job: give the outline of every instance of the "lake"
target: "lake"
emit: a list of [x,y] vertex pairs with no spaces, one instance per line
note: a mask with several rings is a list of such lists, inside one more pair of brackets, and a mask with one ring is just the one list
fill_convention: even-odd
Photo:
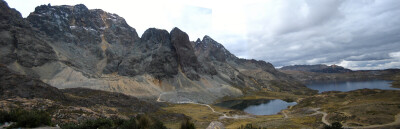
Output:
[[320,93],[326,91],[349,91],[354,90],[367,88],[368,89],[374,89],[393,90],[399,90],[399,88],[392,88],[390,83],[393,81],[379,80],[369,80],[367,81],[355,81],[335,82],[323,82],[307,84],[307,87],[313,89],[318,90]]
[[265,99],[257,99],[253,100],[234,100],[224,101],[220,103],[215,104],[215,106],[218,106],[232,109],[241,110],[248,113],[255,115],[272,115],[276,114],[282,110],[288,108],[286,107],[291,106],[297,104],[296,102],[288,102],[281,100],[277,99],[273,100]]
[[[296,102],[287,102],[282,100],[276,99],[272,100],[266,99],[256,99],[252,100],[230,100],[221,102],[213,105],[217,106],[244,111],[245,112],[256,115],[273,115],[279,113],[281,110],[286,109],[290,106],[297,104]],[[370,89],[374,89],[395,90],[399,90],[399,88],[394,88],[390,87],[391,85],[391,81],[379,80],[371,80],[367,81],[357,81],[335,82],[330,82],[320,83],[322,82],[309,84],[306,86],[312,89],[319,90],[319,92],[330,91],[348,91],[367,88]]]

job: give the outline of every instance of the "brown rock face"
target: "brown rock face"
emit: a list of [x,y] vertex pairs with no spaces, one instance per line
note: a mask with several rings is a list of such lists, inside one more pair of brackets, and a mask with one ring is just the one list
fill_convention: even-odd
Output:
[[199,72],[202,67],[197,59],[197,56],[195,55],[193,47],[190,42],[189,37],[186,33],[177,28],[174,28],[171,32],[171,42],[175,48],[176,50],[177,58],[181,69],[183,73],[185,73],[188,78],[192,79],[197,80],[201,77],[196,73]]
[[171,42],[170,36],[168,32],[165,30],[158,29],[154,28],[149,28],[151,29],[146,30],[142,36],[141,39],[142,40],[141,45],[146,48],[141,50],[143,50],[152,52],[151,56],[152,60],[148,63],[150,64],[144,69],[148,72],[157,78],[162,78],[167,77],[171,78],[178,73],[178,68],[177,55],[176,51]]

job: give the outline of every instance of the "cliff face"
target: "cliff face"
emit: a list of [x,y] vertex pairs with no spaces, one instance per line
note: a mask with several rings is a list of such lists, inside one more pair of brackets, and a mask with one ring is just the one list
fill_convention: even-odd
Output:
[[14,61],[25,67],[30,68],[41,65],[57,60],[55,53],[49,45],[48,38],[46,35],[36,30],[30,26],[29,22],[22,18],[21,14],[17,11],[8,7],[7,3],[1,0],[0,5],[0,44],[1,48],[0,55],[0,63],[5,64],[12,64]]
[[313,91],[294,81],[288,76],[278,71],[269,63],[262,61],[239,59],[220,44],[208,36],[191,43],[187,34],[176,27],[170,32],[161,29],[151,28],[146,30],[140,38],[135,29],[126,24],[124,19],[115,14],[108,13],[98,9],[89,11],[84,5],[66,6],[49,6],[43,5],[38,7],[25,19],[16,11],[8,7],[6,3],[2,0],[0,15],[1,19],[0,26],[1,63],[22,74],[32,76],[58,88],[67,88],[82,87],[123,93],[139,97],[145,97],[158,98],[165,101],[194,101],[208,103],[225,96],[239,96],[248,93],[265,90],[298,93],[309,93]]

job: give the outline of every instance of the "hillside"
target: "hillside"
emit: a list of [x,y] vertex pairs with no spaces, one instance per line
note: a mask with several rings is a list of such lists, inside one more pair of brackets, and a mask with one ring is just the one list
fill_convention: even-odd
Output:
[[37,110],[44,110],[51,114],[54,119],[54,122],[58,123],[79,122],[89,119],[107,117],[127,118],[134,115],[144,113],[154,112],[159,110],[159,105],[157,103],[140,100],[138,98],[118,93],[96,90],[81,88],[73,88],[60,90],[45,83],[40,80],[25,75],[21,75],[13,71],[8,69],[4,66],[0,64],[0,105],[3,110],[9,111],[14,109]]

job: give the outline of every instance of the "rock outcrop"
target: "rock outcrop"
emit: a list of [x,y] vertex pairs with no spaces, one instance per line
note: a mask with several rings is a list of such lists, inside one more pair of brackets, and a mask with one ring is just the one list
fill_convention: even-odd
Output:
[[5,64],[11,64],[14,62],[18,62],[22,66],[29,68],[39,66],[57,60],[55,53],[49,44],[47,36],[31,27],[28,21],[24,20],[19,12],[14,9],[9,8],[6,2],[2,1],[0,3],[0,63]]
[[168,31],[154,28],[150,28],[144,32],[141,38],[142,42],[141,43],[142,53],[149,53],[148,55],[151,60],[149,60],[147,67],[146,67],[144,72],[146,71],[154,76],[159,79],[167,77],[171,78],[178,73],[178,65],[177,54],[175,51],[175,49],[172,44],[170,35]]
[[206,129],[225,129],[224,124],[220,122],[216,121],[212,121]]
[[136,44],[140,43],[140,39],[137,34],[135,29],[129,26],[124,19],[115,14],[111,14],[98,9],[94,10],[90,10],[84,5],[81,4],[73,6],[57,6],[43,5],[36,8],[34,12],[29,15],[27,19],[32,25],[34,27],[45,33],[51,38],[52,45],[61,57],[60,61],[72,66],[82,72],[93,75],[99,76],[103,73],[111,73],[118,72],[124,75],[134,76],[141,73],[134,71],[141,68],[139,67],[133,70],[129,68],[131,64],[126,65],[123,61],[126,56],[130,54],[135,54],[134,47]]
[[176,50],[177,55],[177,59],[179,63],[180,69],[181,69],[183,73],[185,73],[188,78],[194,80],[199,80],[200,76],[198,74],[202,68],[202,67],[198,61],[196,55],[195,56],[193,47],[190,42],[189,37],[186,33],[177,28],[174,28],[171,32],[171,41]]
[[219,43],[207,36],[194,42],[190,42],[188,34],[177,28],[169,31],[153,28],[146,30],[140,38],[135,29],[129,26],[122,17],[97,9],[91,10],[81,4],[73,6],[57,6],[43,5],[38,7],[26,18],[22,18],[17,11],[9,8],[5,2],[1,1],[0,43],[1,47],[0,56],[0,63],[4,64],[9,68],[22,74],[34,77],[59,89],[81,87],[122,93],[144,98],[158,98],[164,101],[192,101],[206,103],[210,103],[219,98],[226,96],[238,96],[248,93],[263,91],[277,91],[304,94],[315,92],[293,80],[288,76],[276,70],[271,64],[264,61],[241,59],[232,54]]

